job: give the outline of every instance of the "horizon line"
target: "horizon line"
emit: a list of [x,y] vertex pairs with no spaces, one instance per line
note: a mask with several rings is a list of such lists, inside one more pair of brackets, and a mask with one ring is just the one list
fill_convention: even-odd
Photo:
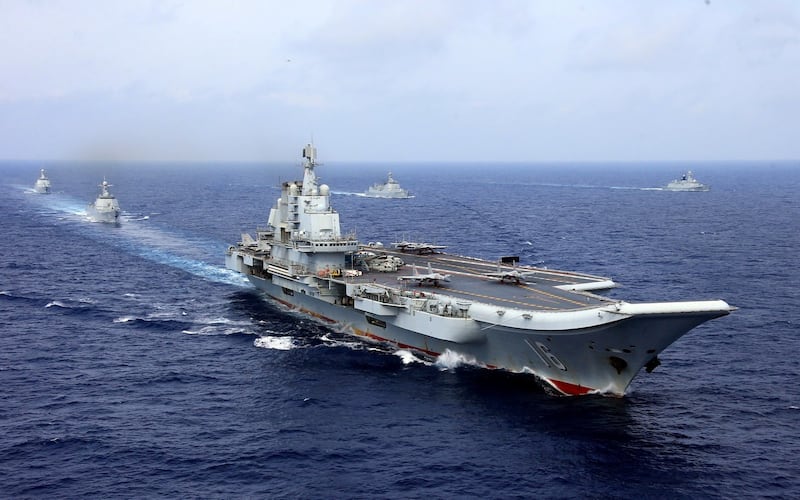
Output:
[[[321,163],[350,164],[370,164],[381,165],[392,164],[403,165],[426,164],[483,164],[487,162],[505,164],[605,164],[614,163],[619,164],[646,163],[662,164],[669,163],[693,163],[698,164],[721,163],[749,163],[754,162],[783,163],[800,162],[800,158],[753,158],[748,159],[619,159],[579,160],[551,159],[505,160],[482,159],[478,160],[334,160],[325,160]],[[0,163],[104,163],[127,164],[203,164],[222,163],[245,164],[280,164],[303,163],[299,160],[279,159],[268,160],[214,159],[209,160],[197,159],[62,159],[0,158]]]

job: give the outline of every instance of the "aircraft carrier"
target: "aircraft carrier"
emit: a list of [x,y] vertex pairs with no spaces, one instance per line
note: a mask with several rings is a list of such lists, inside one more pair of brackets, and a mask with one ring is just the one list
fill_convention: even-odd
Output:
[[330,188],[316,180],[316,148],[311,143],[303,149],[303,181],[283,182],[281,196],[270,211],[267,227],[257,229],[255,237],[245,233],[240,242],[226,251],[226,266],[247,276],[251,283],[274,300],[362,338],[390,344],[434,358],[445,353],[459,354],[465,361],[481,367],[533,374],[551,391],[565,395],[606,394],[622,396],[642,367],[651,372],[659,363],[658,354],[697,325],[730,313],[734,308],[721,300],[633,303],[608,298],[593,292],[616,286],[609,278],[579,273],[521,266],[515,256],[500,257],[496,262],[448,254],[441,245],[402,241],[385,248],[382,244],[360,244],[354,234],[341,234],[338,214],[330,205]]

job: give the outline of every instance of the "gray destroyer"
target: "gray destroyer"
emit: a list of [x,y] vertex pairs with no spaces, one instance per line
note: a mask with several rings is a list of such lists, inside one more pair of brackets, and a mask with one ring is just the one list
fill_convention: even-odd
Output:
[[118,201],[114,195],[110,193],[109,189],[112,185],[104,179],[100,186],[100,193],[92,204],[88,206],[86,211],[89,218],[96,222],[118,224],[121,210]]
[[34,185],[34,192],[41,194],[50,194],[52,190],[51,189],[51,182],[46,174],[45,169],[40,169],[40,177],[36,181]]
[[672,191],[706,192],[710,190],[710,186],[701,183],[693,176],[693,172],[689,170],[678,179],[673,180],[666,185],[664,189],[670,191]]
[[517,265],[518,257],[506,257],[493,262],[448,254],[441,245],[403,241],[386,248],[379,244],[361,245],[354,234],[341,234],[338,213],[331,207],[329,186],[319,183],[316,174],[316,149],[310,144],[303,149],[304,171],[303,181],[283,182],[281,195],[269,214],[268,227],[257,229],[255,238],[247,234],[226,252],[226,266],[245,275],[253,285],[278,302],[312,316],[362,338],[413,350],[433,359],[447,352],[477,366],[533,374],[546,386],[563,395],[606,394],[623,395],[641,368],[651,371],[659,364],[658,354],[697,325],[730,313],[734,308],[722,300],[676,302],[630,303],[591,293],[616,286],[612,280],[598,276]]
[[389,172],[387,182],[382,184],[377,183],[370,186],[364,195],[368,197],[379,198],[388,198],[403,199],[412,197],[408,190],[401,188],[399,183],[394,179],[391,172]]

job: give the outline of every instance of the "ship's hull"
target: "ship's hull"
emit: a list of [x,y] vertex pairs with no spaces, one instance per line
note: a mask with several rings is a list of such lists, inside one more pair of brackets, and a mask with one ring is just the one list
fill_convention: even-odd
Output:
[[379,198],[402,199],[406,199],[409,198],[408,192],[376,191],[370,190],[364,194],[366,197]]
[[46,177],[45,170],[41,168],[40,177],[36,181],[34,185],[34,191],[39,194],[51,194],[51,184],[50,180]]
[[706,192],[710,190],[710,188],[706,186],[667,186],[663,189],[670,191],[691,192]]
[[671,182],[664,187],[664,190],[673,191],[700,192],[705,192],[710,190],[710,186],[694,181],[675,181]]
[[87,215],[91,220],[95,222],[108,223],[115,224],[119,222],[120,211],[115,209],[105,210],[101,210],[96,208],[91,204],[87,209]]
[[[631,381],[642,368],[650,363],[657,364],[658,353],[696,326],[713,318],[725,315],[727,311],[699,311],[694,314],[666,312],[632,316],[621,315],[619,320],[595,326],[563,330],[531,330],[485,322],[477,322],[472,318],[447,318],[417,310],[412,314],[376,310],[377,314],[312,296],[312,291],[277,285],[272,280],[250,275],[249,281],[276,301],[333,325],[345,332],[376,341],[387,342],[401,348],[412,349],[432,358],[449,351],[478,366],[534,374],[548,386],[568,396],[595,393],[624,395]],[[457,342],[443,339],[456,338]]]

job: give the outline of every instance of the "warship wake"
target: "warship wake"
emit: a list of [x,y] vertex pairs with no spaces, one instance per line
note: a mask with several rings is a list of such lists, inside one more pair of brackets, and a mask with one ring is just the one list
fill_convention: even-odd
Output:
[[632,303],[593,293],[616,286],[612,279],[586,274],[523,266],[515,256],[498,257],[497,262],[448,254],[443,246],[401,240],[389,248],[377,243],[360,244],[355,235],[341,233],[338,214],[330,204],[330,187],[318,182],[316,148],[310,143],[303,150],[303,180],[283,182],[281,195],[270,210],[267,227],[257,229],[255,238],[248,234],[226,251],[226,267],[245,275],[251,283],[276,301],[370,341],[383,342],[433,358],[452,352],[480,367],[534,374],[550,392],[566,395],[605,394],[622,396],[642,368],[649,372],[660,364],[658,354],[701,323],[729,314],[734,308],[722,300]]

